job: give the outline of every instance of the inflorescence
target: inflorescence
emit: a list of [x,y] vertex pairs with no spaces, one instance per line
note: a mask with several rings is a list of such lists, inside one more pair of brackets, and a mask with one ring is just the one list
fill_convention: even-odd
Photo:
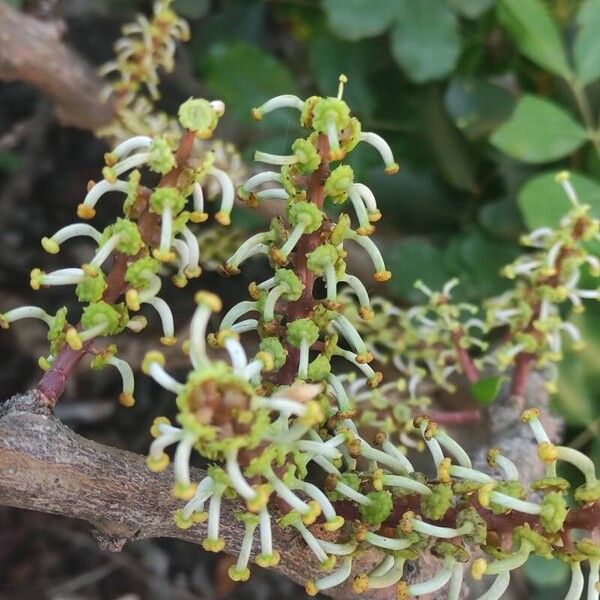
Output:
[[[0,315],[0,326],[6,328],[15,321],[25,318],[39,319],[48,326],[49,354],[40,358],[39,364],[47,372],[38,388],[52,401],[63,391],[65,380],[85,353],[93,355],[92,368],[112,366],[119,371],[123,381],[122,404],[130,407],[134,402],[134,379],[131,367],[116,355],[117,347],[113,344],[101,349],[97,344],[101,338],[117,335],[126,329],[137,333],[146,326],[146,318],[138,313],[145,305],[154,309],[160,319],[162,330],[161,343],[172,346],[176,341],[173,315],[167,302],[159,296],[166,270],[173,269],[172,283],[181,288],[200,274],[198,241],[190,226],[208,219],[202,186],[207,179],[214,178],[222,189],[221,207],[214,215],[219,224],[228,225],[235,195],[233,183],[227,174],[214,166],[214,155],[196,147],[196,139],[206,139],[212,135],[225,108],[221,101],[191,99],[180,105],[179,120],[183,133],[173,142],[164,137],[135,136],[121,143],[106,155],[101,181],[89,183],[87,194],[76,210],[82,220],[93,220],[99,202],[111,203],[110,192],[125,195],[121,216],[101,231],[84,222],[67,225],[51,236],[42,239],[42,246],[48,253],[57,254],[64,243],[77,237],[90,238],[96,247],[93,257],[77,267],[61,269],[47,273],[38,268],[31,270],[31,287],[36,290],[43,287],[73,285],[82,310],[79,322],[68,322],[66,306],[61,308],[52,316],[40,307],[30,306],[16,308]],[[141,177],[160,180],[154,187],[146,187]]]
[[[204,549],[220,552],[226,544],[218,532],[222,499],[237,498],[245,508],[237,515],[245,529],[238,560],[228,571],[233,580],[246,580],[257,528],[259,541],[258,565],[271,567],[281,559],[273,545],[271,522],[276,517],[280,526],[297,530],[325,574],[306,582],[306,591],[311,595],[348,582],[358,594],[381,588],[394,588],[398,599],[429,594],[447,586],[447,598],[458,598],[465,573],[492,579],[485,600],[500,598],[508,586],[511,572],[533,555],[564,560],[572,568],[572,582],[565,600],[580,598],[585,583],[581,563],[589,564],[588,597],[596,599],[600,548],[586,537],[572,537],[573,531],[596,527],[600,486],[591,461],[580,452],[551,443],[534,409],[522,413],[537,443],[544,476],[527,486],[520,481],[518,467],[496,448],[488,456],[493,475],[476,469],[464,448],[428,417],[409,418],[411,409],[425,406],[418,392],[426,373],[443,388],[458,371],[475,383],[487,362],[469,357],[469,349],[483,354],[489,347],[484,335],[493,327],[512,326],[504,311],[489,309],[486,321],[472,305],[451,303],[452,281],[439,293],[419,284],[429,303],[403,313],[382,301],[372,302],[363,282],[346,272],[346,241],[358,243],[372,258],[375,282],[391,277],[371,236],[381,215],[371,190],[354,180],[352,169],[341,161],[362,141],[377,148],[390,175],[398,168],[386,143],[375,134],[365,133],[342,99],[344,76],[336,98],[277,96],[252,112],[259,121],[277,108],[299,110],[301,124],[309,133],[293,142],[290,155],[280,156],[256,151],[255,158],[279,168],[254,175],[238,189],[238,195],[251,207],[268,198],[282,201],[282,218],[273,220],[268,231],[250,236],[221,267],[224,274],[236,275],[245,259],[265,255],[274,271],[272,278],[249,284],[250,299],[236,304],[223,317],[217,332],[205,336],[210,312],[222,309],[218,297],[201,291],[187,347],[193,368],[183,383],[166,374],[163,355],[150,352],[143,367],[159,384],[177,395],[177,427],[161,417],[155,421],[148,463],[153,470],[164,470],[170,462],[164,448],[174,444],[175,495],[186,502],[173,518],[183,529],[208,520]],[[587,216],[588,209],[577,203],[556,232],[532,233],[540,252],[554,255],[554,272],[534,275],[519,269],[527,306],[538,306],[539,285],[575,287],[574,275],[586,263],[595,265],[582,244],[596,235],[598,223]],[[410,401],[397,408],[385,400],[388,393],[405,389],[396,382],[379,387],[382,377],[370,364],[389,355],[404,375]],[[540,306],[531,327],[542,332],[535,347],[512,349],[515,357],[524,349],[535,358],[533,366],[542,366],[555,331],[570,333],[567,324],[544,330],[537,325],[556,310]],[[416,559],[425,550],[441,558],[440,572],[427,581],[408,585],[403,579],[405,561]],[[433,458],[432,474],[417,472],[405,452],[416,433]],[[559,460],[580,469],[586,482],[575,490],[572,507],[567,500],[568,482],[556,474]],[[193,449],[210,462],[206,478],[192,482],[189,463]],[[355,572],[360,555],[369,547],[381,551],[381,561],[367,573]],[[250,359],[239,337],[249,332],[259,333],[259,349]],[[205,341],[229,354],[229,362],[209,358]],[[336,219],[326,211],[329,204],[351,205],[352,215],[342,212]],[[500,361],[504,345],[493,348],[494,366],[505,371],[510,364]],[[327,541],[309,527],[317,521],[329,535]],[[383,326],[387,318],[398,318],[394,329]],[[338,374],[344,358],[351,372]],[[377,419],[364,420],[368,410]],[[578,297],[592,296],[579,290]]]
[[[592,461],[580,452],[551,442],[534,408],[522,413],[537,445],[542,477],[525,485],[515,464],[495,448],[488,453],[490,473],[475,468],[466,450],[429,416],[416,416],[431,400],[422,390],[427,380],[450,392],[460,373],[476,385],[484,368],[496,373],[513,372],[512,393],[519,396],[531,368],[546,368],[560,359],[563,334],[580,346],[580,334],[565,318],[561,305],[567,301],[580,311],[583,299],[598,299],[598,291],[578,287],[582,267],[599,276],[600,266],[585,244],[598,236],[598,222],[578,200],[566,174],[557,177],[574,206],[556,229],[537,229],[522,240],[534,250],[505,269],[505,276],[516,279],[514,289],[486,303],[485,313],[470,304],[452,302],[453,280],[438,293],[419,282],[427,303],[404,311],[383,300],[372,300],[364,281],[346,271],[347,243],[357,244],[371,258],[374,282],[386,282],[391,276],[371,235],[382,216],[372,191],[356,179],[345,157],[366,144],[378,151],[390,176],[399,170],[388,144],[375,133],[364,132],[342,97],[346,78],[341,76],[337,97],[276,96],[251,112],[258,121],[277,109],[297,110],[307,135],[292,142],[289,156],[256,152],[255,159],[273,167],[249,178],[236,192],[250,208],[269,198],[281,203],[281,218],[273,218],[268,230],[248,237],[222,265],[221,272],[232,277],[250,257],[265,256],[274,272],[264,281],[249,284],[249,297],[227,310],[214,334],[206,332],[212,314],[222,311],[220,298],[209,292],[198,292],[188,340],[182,344],[192,366],[184,382],[168,374],[162,352],[147,352],[141,370],[176,397],[176,425],[164,417],[155,419],[147,465],[154,471],[165,471],[171,460],[165,450],[173,445],[174,496],[183,502],[173,518],[182,529],[207,521],[204,549],[217,552],[226,546],[220,530],[222,501],[237,499],[244,533],[237,561],[228,571],[233,580],[247,580],[256,535],[259,549],[254,561],[267,568],[282,560],[273,540],[272,521],[298,532],[324,574],[305,583],[310,596],[346,583],[358,594],[390,587],[400,599],[433,593],[447,586],[447,598],[457,600],[467,571],[475,579],[490,578],[490,585],[480,600],[499,599],[509,585],[510,573],[533,555],[563,560],[573,574],[565,600],[581,598],[587,574],[587,600],[599,598],[600,547],[588,536],[600,523],[600,486]],[[212,176],[223,192],[215,219],[227,226],[236,193],[228,175],[214,166],[214,155],[200,152],[195,140],[210,138],[224,109],[222,102],[191,99],[179,108],[179,135],[133,136],[106,155],[102,181],[91,184],[77,212],[83,220],[94,218],[97,204],[109,191],[124,194],[123,214],[101,232],[86,223],[71,224],[41,242],[51,254],[76,235],[91,238],[97,248],[89,263],[49,273],[31,271],[32,288],[72,284],[83,307],[79,325],[68,323],[65,307],[52,316],[39,307],[18,307],[0,316],[3,328],[22,318],[38,318],[49,326],[50,354],[39,362],[48,371],[37,388],[55,401],[66,379],[84,353],[93,354],[93,367],[116,366],[123,378],[122,404],[133,404],[133,372],[112,344],[100,350],[98,339],[144,328],[145,318],[135,314],[144,304],[153,307],[161,319],[164,345],[176,343],[172,312],[159,294],[165,267],[174,266],[173,283],[180,288],[200,274],[198,240],[188,225],[207,220],[202,184]],[[405,563],[428,551],[440,558],[440,569],[430,580],[409,584],[403,580]],[[406,452],[410,445],[428,449],[433,464],[430,473],[417,472]],[[569,483],[557,475],[560,461],[579,469],[585,481],[568,498]],[[195,482],[189,465],[194,451],[210,464],[205,477]],[[371,365],[391,361],[402,376],[381,386],[382,374]],[[156,4],[168,38],[183,28],[167,18],[169,1]],[[373,548],[381,553],[378,565],[361,573],[360,555]],[[123,45],[122,73],[142,46]],[[250,332],[259,335],[257,350],[250,355],[240,337]],[[142,185],[142,167],[161,177],[156,187]],[[502,343],[490,343],[489,332],[503,328]],[[135,77],[124,84],[123,93],[136,94]],[[132,33],[144,33],[154,22],[141,21]],[[166,67],[173,44],[162,41]],[[209,346],[223,350],[228,360],[213,357]]]

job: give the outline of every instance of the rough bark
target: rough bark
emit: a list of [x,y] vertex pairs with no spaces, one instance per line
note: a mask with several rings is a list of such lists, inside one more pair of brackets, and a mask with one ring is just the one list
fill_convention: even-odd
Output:
[[59,22],[43,21],[19,12],[0,0],[0,80],[8,81],[19,80],[31,84],[53,100],[58,118],[63,124],[93,130],[110,123],[114,114],[113,104],[101,102],[99,94],[102,87],[102,81],[88,64],[60,39],[65,27]]
[[[96,539],[105,550],[120,551],[126,543],[137,539],[161,537],[176,538],[199,544],[207,531],[204,523],[185,530],[176,528],[171,515],[181,504],[171,496],[173,481],[171,472],[156,474],[149,471],[142,456],[93,442],[76,434],[63,424],[45,407],[36,393],[12,397],[0,409],[0,504],[81,519],[93,525]],[[302,585],[308,578],[322,576],[314,559],[299,536],[273,526],[274,544],[283,558],[277,569],[284,575]],[[233,516],[242,507],[233,501],[223,504],[221,535],[226,539],[226,552],[237,553],[243,534],[243,528]],[[358,597],[348,585],[332,590],[332,597],[348,600]],[[376,552],[366,553],[359,563],[363,572],[376,558]],[[393,588],[375,596],[379,598],[393,597]],[[194,480],[199,481],[204,474],[196,468],[193,473]]]

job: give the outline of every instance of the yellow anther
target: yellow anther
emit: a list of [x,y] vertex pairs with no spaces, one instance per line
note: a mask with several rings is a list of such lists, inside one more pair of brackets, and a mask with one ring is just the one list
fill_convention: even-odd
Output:
[[485,559],[481,558],[477,558],[472,562],[471,572],[473,579],[477,580],[477,581],[481,580],[487,568],[487,563]]
[[213,312],[220,312],[222,309],[222,301],[217,295],[210,292],[204,291],[198,291],[195,296],[195,301],[198,305],[202,304],[206,306]]

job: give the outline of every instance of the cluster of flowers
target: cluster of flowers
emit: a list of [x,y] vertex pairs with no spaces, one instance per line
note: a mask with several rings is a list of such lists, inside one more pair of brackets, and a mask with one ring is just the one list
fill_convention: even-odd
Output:
[[190,40],[189,24],[172,10],[173,0],[155,0],[151,19],[139,14],[135,21],[122,27],[123,36],[115,44],[115,57],[100,68],[100,74],[105,77],[110,75],[110,82],[104,87],[102,94],[105,99],[111,98],[116,104],[118,116],[111,124],[98,132],[102,136],[124,139],[136,134],[177,136],[178,130],[177,122],[164,112],[155,110],[154,103],[159,97],[160,69],[170,73],[174,67],[174,58],[178,42]]
[[[390,414],[394,417],[396,429],[411,420],[406,405],[425,409],[439,389],[453,394],[459,372],[473,384],[479,380],[482,372],[506,373],[514,369],[519,362],[544,370],[546,391],[556,393],[557,364],[562,358],[563,337],[569,338],[573,350],[583,349],[584,343],[576,326],[568,321],[562,305],[570,302],[575,313],[584,311],[582,300],[600,299],[600,290],[580,288],[582,273],[589,279],[600,277],[600,263],[589,242],[599,239],[599,221],[590,215],[590,206],[580,202],[567,172],[560,172],[555,179],[563,188],[572,206],[556,228],[542,227],[522,237],[521,241],[529,250],[501,272],[516,283],[507,292],[487,300],[482,308],[469,303],[452,301],[452,290],[460,282],[456,279],[449,281],[441,291],[434,291],[419,281],[416,286],[427,298],[427,302],[407,309],[398,308],[383,298],[373,298],[374,318],[368,321],[361,320],[351,294],[344,294],[343,312],[361,334],[369,350],[381,364],[391,363],[398,373],[396,381],[387,383],[374,393],[360,388],[360,381],[349,386],[357,400],[362,400],[360,422],[366,425],[388,423]],[[396,396],[390,405],[382,396],[383,388]],[[501,332],[500,343],[489,344],[495,332]],[[398,395],[406,401],[398,405]]]
[[[372,257],[375,281],[385,281],[391,276],[370,236],[381,216],[371,191],[355,181],[351,167],[339,162],[362,141],[375,146],[391,175],[398,169],[388,145],[376,134],[364,133],[342,98],[344,76],[336,98],[277,96],[252,112],[258,120],[279,107],[300,110],[300,123],[310,134],[293,142],[290,156],[277,156],[257,151],[256,159],[281,168],[253,176],[238,189],[238,195],[252,207],[267,198],[282,200],[284,219],[274,219],[268,231],[249,237],[223,265],[224,274],[236,275],[242,262],[255,255],[267,256],[275,275],[248,288],[252,299],[238,303],[225,314],[216,333],[205,335],[210,313],[221,309],[220,299],[205,291],[196,295],[198,304],[186,346],[193,367],[184,383],[173,379],[164,369],[165,358],[158,352],[147,353],[143,370],[177,396],[177,427],[162,416],[154,422],[148,467],[159,472],[170,464],[165,449],[174,444],[175,495],[186,502],[173,518],[182,529],[208,520],[204,549],[220,552],[226,544],[219,531],[222,499],[238,498],[246,507],[238,516],[246,528],[238,559],[228,572],[234,580],[246,580],[257,528],[261,548],[255,559],[260,566],[274,566],[281,558],[273,545],[271,520],[276,515],[280,526],[295,528],[327,575],[306,582],[306,591],[312,595],[349,581],[357,594],[380,588],[395,588],[398,599],[432,593],[448,585],[448,599],[458,598],[472,552],[479,556],[470,565],[473,578],[495,577],[483,600],[499,599],[509,585],[510,573],[533,555],[561,558],[572,567],[572,582],[565,600],[580,598],[585,583],[580,563],[589,562],[588,598],[598,598],[600,548],[587,538],[572,541],[571,529],[585,526],[580,516],[597,510],[600,489],[591,460],[579,452],[551,444],[534,410],[522,414],[536,439],[546,474],[531,485],[531,496],[520,482],[518,468],[496,448],[489,453],[489,464],[500,473],[496,477],[475,469],[465,449],[425,416],[412,422],[432,456],[435,475],[417,472],[403,450],[389,438],[394,426],[366,435],[355,423],[363,388],[375,389],[383,377],[369,365],[382,347],[366,342],[355,323],[377,318],[364,283],[346,272],[346,241],[357,243]],[[442,341],[453,352],[484,344],[473,330],[482,326],[463,318],[473,307],[450,304],[450,283],[439,295],[422,286],[430,301],[425,309],[414,310],[402,321],[447,331]],[[405,563],[427,550],[442,558],[440,571],[430,580],[410,585],[402,581]],[[574,492],[576,506],[568,508],[565,495],[570,485],[555,474],[558,460],[570,463],[582,471],[586,482]],[[451,373],[437,363],[437,352],[429,350],[412,356],[415,368],[423,363],[444,382]],[[354,573],[359,557],[368,548],[378,548],[383,555],[379,564],[367,573]],[[191,481],[189,463],[193,449],[211,463],[206,476],[197,483]],[[260,338],[258,351],[249,359],[239,336],[256,331]],[[343,211],[336,219],[324,211],[327,202],[342,205],[350,201],[356,221]],[[348,292],[358,299],[353,321],[341,309]],[[336,532],[336,541],[320,539],[309,527],[318,520],[326,532]],[[320,469],[326,483],[318,487],[307,478],[310,464]],[[346,360],[354,375],[332,374],[332,361]],[[230,361],[209,358],[206,342],[227,352]],[[408,381],[419,406],[416,388],[421,380]],[[418,347],[417,338],[407,339],[406,349]],[[436,349],[431,336],[424,341]],[[276,185],[260,191],[262,184]]]
[[[310,596],[349,581],[357,594],[380,588],[395,588],[398,599],[428,594],[448,586],[446,598],[457,599],[467,570],[476,581],[487,575],[495,578],[480,599],[499,599],[509,585],[511,571],[523,565],[531,555],[561,559],[572,568],[572,580],[564,600],[580,599],[585,583],[581,563],[589,562],[588,598],[599,598],[600,547],[590,539],[571,540],[569,526],[585,529],[574,508],[567,508],[568,482],[556,475],[558,461],[569,463],[581,471],[586,482],[574,491],[575,503],[592,512],[600,499],[600,486],[591,460],[577,450],[552,444],[533,408],[522,414],[538,444],[538,456],[545,470],[543,477],[533,482],[529,493],[519,481],[519,468],[497,449],[489,450],[488,463],[500,475],[494,476],[474,468],[466,450],[426,416],[413,421],[432,457],[434,477],[416,471],[409,459],[378,432],[370,443],[359,434],[351,418],[353,405],[340,412],[334,387],[298,382],[265,396],[265,386],[259,383],[261,372],[272,373],[286,357],[281,344],[265,344],[250,361],[236,334],[229,329],[219,333],[231,363],[209,358],[206,346],[206,328],[211,312],[221,310],[221,301],[211,293],[200,291],[186,346],[193,368],[184,383],[174,380],[164,369],[165,358],[158,352],[147,353],[142,368],[161,385],[177,395],[177,427],[162,416],[155,420],[148,464],[153,471],[162,471],[170,464],[165,449],[174,444],[175,496],[187,502],[174,515],[176,524],[183,529],[208,521],[204,549],[217,552],[223,549],[226,541],[219,534],[222,499],[241,498],[247,509],[236,514],[245,531],[237,561],[228,571],[236,582],[250,577],[249,562],[258,527],[260,551],[254,560],[263,567],[275,566],[281,558],[272,543],[272,513],[279,515],[278,526],[296,528],[327,575],[305,583]],[[402,580],[405,563],[427,550],[442,559],[439,572],[427,581],[409,585]],[[379,563],[367,573],[353,573],[353,562],[367,549],[375,547],[383,553]],[[206,477],[196,484],[191,481],[189,462],[193,449],[212,462]],[[311,462],[327,473],[324,490],[307,480],[307,468]],[[336,542],[321,539],[308,528],[320,517],[324,531],[338,532]],[[336,502],[344,499],[344,511],[356,517],[350,522],[336,512]],[[292,509],[283,515],[274,495]]]
[[[162,286],[161,271],[168,265],[177,268],[172,280],[177,287],[186,286],[188,279],[200,276],[198,240],[188,225],[205,221],[209,217],[204,205],[203,182],[210,176],[220,183],[222,191],[221,207],[214,217],[220,223],[227,226],[235,195],[234,184],[226,173],[213,166],[214,156],[196,147],[196,140],[211,137],[224,108],[222,101],[191,99],[180,105],[179,118],[182,131],[177,150],[166,137],[133,136],[105,155],[103,179],[89,184],[87,194],[76,210],[80,219],[89,220],[95,216],[97,203],[111,191],[125,195],[122,215],[102,231],[82,222],[67,225],[51,236],[42,239],[42,247],[51,254],[59,253],[62,244],[76,237],[90,238],[97,247],[91,259],[78,267],[62,269],[48,273],[36,268],[31,271],[31,286],[35,289],[51,286],[74,285],[77,299],[83,306],[79,324],[69,324],[66,307],[60,308],[54,316],[37,306],[19,307],[0,315],[0,326],[7,328],[11,323],[24,318],[39,319],[47,324],[50,353],[39,360],[41,368],[54,374],[62,368],[58,358],[89,353],[94,355],[92,366],[99,369],[109,364],[118,369],[123,379],[122,405],[131,406],[134,402],[134,376],[129,364],[116,356],[116,345],[99,350],[95,342],[98,338],[116,335],[126,329],[137,333],[147,325],[145,317],[135,314],[145,305],[151,306],[160,316],[163,333],[160,341],[167,346],[175,343],[173,316],[168,304],[159,295]],[[148,180],[161,178],[154,188],[143,186],[141,168],[148,168]]]

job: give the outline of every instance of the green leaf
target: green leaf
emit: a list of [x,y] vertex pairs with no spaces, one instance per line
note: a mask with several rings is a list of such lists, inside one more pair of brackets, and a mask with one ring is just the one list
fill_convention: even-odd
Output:
[[447,0],[449,7],[462,16],[472,19],[479,17],[493,6],[495,0]]
[[512,198],[506,198],[484,204],[479,211],[478,221],[483,230],[491,237],[509,241],[517,241],[523,229],[523,222],[518,208]]
[[394,57],[409,79],[416,83],[422,83],[443,78],[453,70],[460,54],[461,42],[456,15],[449,9],[443,0],[396,0],[397,23],[392,31],[391,40],[391,50]]
[[444,259],[446,266],[461,282],[460,288],[464,294],[464,299],[473,302],[498,294],[505,290],[510,283],[500,275],[500,271],[503,266],[515,259],[519,252],[513,243],[509,244],[491,238],[478,229],[473,229],[465,234],[455,237],[444,251]]
[[378,0],[375,8],[372,0],[324,0],[322,6],[327,16],[329,27],[340,38],[353,41],[376,36],[384,32],[390,26],[394,19],[397,0]]
[[368,82],[379,50],[373,41],[350,42],[338,40],[327,31],[321,29],[308,41],[308,49],[310,68],[320,93],[327,96],[332,96],[337,91],[338,77],[342,72],[348,76],[349,81],[344,91],[344,98],[355,113],[359,114],[362,118],[371,116],[375,108],[375,100],[373,96],[373,86]]
[[472,395],[480,405],[487,406],[493,402],[500,392],[504,383],[508,381],[508,377],[501,375],[482,378],[471,384],[470,389]]
[[549,101],[540,97],[531,95],[523,95],[519,101],[509,121],[496,130],[490,140],[492,144],[513,158],[530,163],[542,163],[557,160],[570,154],[586,142],[587,138],[585,129],[568,114],[565,110]]
[[408,239],[401,242],[384,246],[382,250],[387,267],[394,275],[388,284],[395,295],[408,302],[413,303],[422,301],[422,293],[414,287],[414,283],[419,279],[433,289],[440,289],[451,276],[444,268],[441,251],[424,239]]
[[[235,41],[216,45],[211,47],[203,69],[207,85],[213,93],[222,99],[234,115],[249,122],[250,108],[260,105],[273,96],[285,93],[293,94],[297,92],[297,86],[293,77],[286,67],[274,57],[255,46],[244,42]],[[283,115],[283,110],[280,115],[269,115],[264,122],[284,124],[288,122],[289,114]]]
[[484,138],[488,135],[510,116],[515,104],[515,99],[506,89],[483,80],[458,77],[453,77],[450,82],[445,95],[445,102],[446,108],[457,126],[469,140],[474,141]]
[[[570,578],[570,570],[567,564],[557,559],[553,559],[549,560],[540,556],[532,555],[523,567],[526,579],[535,586],[543,588],[557,587],[567,583]],[[556,597],[564,597],[564,592],[562,595]]]
[[499,20],[513,39],[521,53],[539,66],[555,74],[568,79],[572,73],[561,36],[555,23],[541,0],[499,0],[497,6],[497,12]]
[[[518,204],[527,227],[532,230],[541,227],[556,227],[560,220],[572,206],[560,184],[555,181],[555,172],[539,175],[529,180],[520,190],[518,196]],[[600,219],[600,185],[594,181],[578,173],[571,173],[571,182],[582,204],[589,204],[592,208],[592,215]]]
[[423,137],[428,141],[432,159],[445,181],[454,187],[466,191],[474,191],[477,186],[477,169],[479,156],[468,143],[447,113],[439,85],[432,84],[419,88],[421,101],[419,103],[422,123],[421,128]]
[[570,320],[579,330],[586,345],[582,351],[578,352],[566,351],[565,356],[560,365],[560,374],[558,382],[558,394],[553,400],[553,404],[564,419],[567,425],[580,426],[586,426],[600,416],[600,406],[597,401],[600,393],[600,308],[595,304],[588,303],[586,313],[574,315]]
[[176,13],[187,19],[198,19],[204,16],[210,8],[209,0],[175,0],[173,7]]
[[586,0],[582,5],[577,16],[578,32],[574,44],[573,51],[576,69],[579,80],[582,84],[587,85],[600,77],[600,0]]

